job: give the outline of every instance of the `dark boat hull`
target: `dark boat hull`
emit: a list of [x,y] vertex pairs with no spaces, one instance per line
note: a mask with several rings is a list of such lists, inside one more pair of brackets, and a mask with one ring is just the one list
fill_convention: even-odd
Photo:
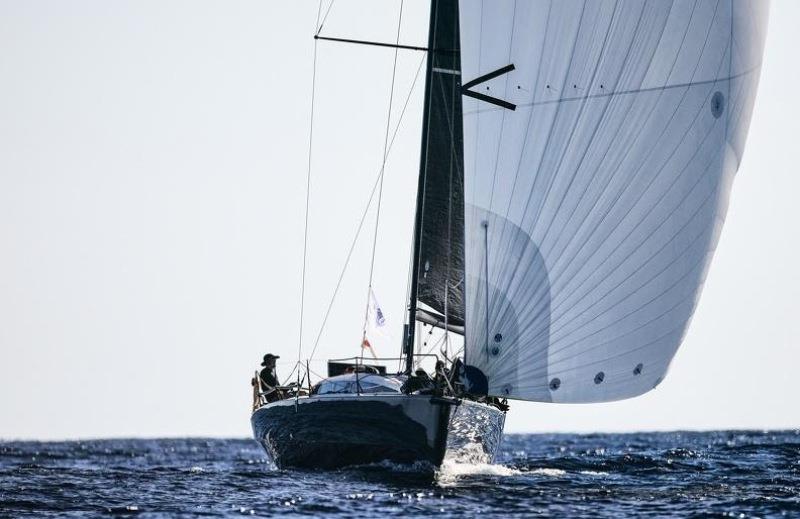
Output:
[[400,463],[426,462],[434,466],[440,465],[448,451],[470,445],[473,450],[483,454],[485,461],[491,461],[499,445],[505,415],[496,408],[473,402],[419,395],[338,395],[319,397],[308,397],[271,403],[256,410],[251,419],[254,435],[277,467],[330,468],[379,462],[385,460]]

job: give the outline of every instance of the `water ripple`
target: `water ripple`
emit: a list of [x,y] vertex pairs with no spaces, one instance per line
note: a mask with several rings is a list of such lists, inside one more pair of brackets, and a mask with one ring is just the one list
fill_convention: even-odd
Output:
[[438,471],[430,466],[406,466],[386,462],[332,471],[278,471],[268,465],[258,445],[250,440],[184,439],[164,440],[98,440],[74,442],[0,442],[0,516],[29,517],[93,517],[110,516],[165,517],[186,516],[231,517],[275,515],[365,517],[420,515],[455,517],[479,515],[513,517],[544,516],[591,517],[631,515],[640,516],[755,517],[800,515],[800,434],[796,431],[757,432],[719,431],[640,434],[544,435],[506,435],[498,464],[475,463],[467,459],[448,459]]

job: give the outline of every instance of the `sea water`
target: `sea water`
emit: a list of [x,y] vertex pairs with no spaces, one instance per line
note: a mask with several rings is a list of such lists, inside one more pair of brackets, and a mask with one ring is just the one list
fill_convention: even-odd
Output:
[[438,472],[425,465],[408,466],[384,463],[331,471],[277,470],[269,465],[258,443],[247,439],[119,439],[64,442],[0,442],[0,516],[57,517],[132,516],[157,517],[323,516],[360,517],[406,516],[564,517],[675,516],[718,517],[800,517],[800,431],[718,431],[633,434],[549,435],[506,435],[496,464],[480,464],[448,459]]

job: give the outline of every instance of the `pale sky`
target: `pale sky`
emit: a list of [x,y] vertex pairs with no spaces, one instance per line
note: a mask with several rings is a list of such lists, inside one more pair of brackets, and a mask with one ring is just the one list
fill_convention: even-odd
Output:
[[[250,376],[267,350],[280,354],[279,374],[287,375],[298,356],[298,330],[314,23],[318,4],[311,1],[87,1],[0,0],[0,438],[50,439],[123,436],[249,436]],[[689,332],[663,384],[640,398],[608,404],[561,405],[512,402],[506,432],[552,432],[800,427],[800,208],[795,200],[800,190],[800,102],[797,97],[800,1],[774,0],[759,90],[744,158],[734,186],[727,221]],[[308,262],[303,349],[308,356],[381,162],[393,53],[388,49],[319,42]],[[379,355],[394,356],[399,350],[419,155],[422,82],[413,91],[387,166],[375,268],[375,289],[395,337],[375,342]],[[375,217],[369,217],[311,367],[323,373],[325,359],[358,354]],[[323,31],[326,35],[392,41],[399,1],[336,0]],[[424,46],[428,1],[405,0],[401,41]],[[401,51],[392,121],[396,120],[423,55]]]

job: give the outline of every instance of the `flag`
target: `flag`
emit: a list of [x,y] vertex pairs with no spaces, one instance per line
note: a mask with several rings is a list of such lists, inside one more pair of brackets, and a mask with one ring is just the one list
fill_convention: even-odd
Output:
[[362,342],[362,349],[369,349],[370,352],[373,357],[373,358],[377,358],[373,348],[372,348],[371,344],[365,335]]
[[374,324],[378,327],[383,327],[385,324],[385,317],[381,308],[374,293],[371,289],[370,291],[371,307],[374,319]]
[[[362,344],[362,348],[367,348],[371,352],[373,357],[376,357],[374,347],[380,347],[393,342],[393,339],[389,324],[373,290],[370,288],[369,292],[368,307],[368,314],[365,322],[364,337]],[[371,338],[372,342],[366,339],[367,335]]]

